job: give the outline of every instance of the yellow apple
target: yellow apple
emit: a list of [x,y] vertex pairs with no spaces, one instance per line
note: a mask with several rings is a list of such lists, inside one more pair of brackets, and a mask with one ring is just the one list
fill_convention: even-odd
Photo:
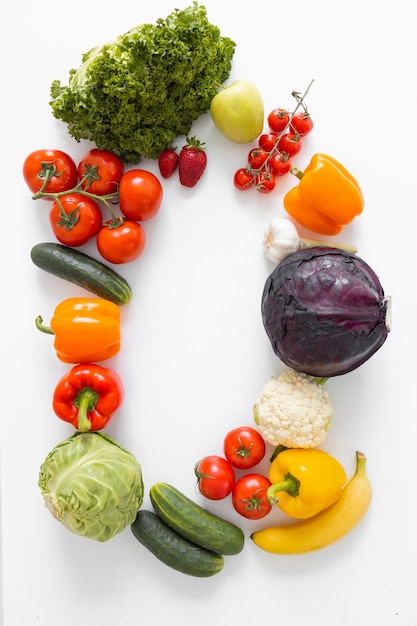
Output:
[[222,86],[220,90],[213,98],[211,102],[210,111],[213,122],[220,132],[232,141],[236,143],[248,143],[252,141],[262,133],[264,124],[264,108],[262,96],[256,86],[247,80],[239,79],[227,86]]

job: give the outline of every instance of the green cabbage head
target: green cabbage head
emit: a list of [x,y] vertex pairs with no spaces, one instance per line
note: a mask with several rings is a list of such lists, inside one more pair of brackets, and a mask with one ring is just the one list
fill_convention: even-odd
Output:
[[56,519],[72,532],[102,542],[107,541],[134,521],[138,510],[142,504],[144,491],[141,466],[134,456],[113,439],[101,432],[90,432],[82,433],[77,431],[74,435],[58,444],[48,455],[41,466],[38,483],[46,505]]

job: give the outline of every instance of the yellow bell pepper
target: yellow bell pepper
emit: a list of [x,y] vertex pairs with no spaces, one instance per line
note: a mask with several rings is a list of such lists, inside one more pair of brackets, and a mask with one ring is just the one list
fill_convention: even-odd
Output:
[[336,159],[324,154],[315,154],[303,172],[294,167],[290,171],[300,179],[299,184],[287,192],[283,201],[285,210],[302,226],[314,232],[325,235],[337,235],[345,225],[349,223],[362,212],[364,205],[363,195],[356,179]]
[[342,494],[342,489],[347,479],[346,473],[340,462],[324,451],[316,448],[304,449],[295,448],[295,449],[288,448],[280,451],[272,460],[269,471],[269,479],[272,484],[267,491],[267,497],[272,505],[277,505],[283,512],[292,517],[302,519],[311,517],[335,503]]

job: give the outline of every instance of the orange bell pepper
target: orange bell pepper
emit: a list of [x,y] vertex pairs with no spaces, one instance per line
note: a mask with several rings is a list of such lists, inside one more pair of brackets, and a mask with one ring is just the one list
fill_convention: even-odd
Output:
[[337,161],[333,158],[324,154],[315,154],[304,171],[300,171],[294,167],[290,171],[300,179],[299,184],[287,192],[283,201],[285,210],[302,226],[314,232],[325,235],[336,235],[342,230],[343,226],[349,223],[362,212],[364,205],[363,195],[356,179]]
[[55,335],[54,346],[58,358],[62,361],[68,363],[84,363],[107,360],[117,354],[120,349],[120,309],[115,303],[101,298],[70,298],[63,301],[56,307],[49,327],[43,325],[41,316],[36,317],[36,325],[40,331]]

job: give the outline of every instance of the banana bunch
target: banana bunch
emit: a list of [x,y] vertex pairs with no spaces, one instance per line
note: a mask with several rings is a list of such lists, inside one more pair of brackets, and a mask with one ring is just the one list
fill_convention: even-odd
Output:
[[252,533],[251,538],[258,547],[268,552],[282,555],[299,554],[315,551],[328,546],[334,543],[349,533],[364,517],[370,505],[372,496],[372,487],[366,472],[366,456],[360,452],[356,452],[356,469],[354,474],[344,487],[341,497],[331,506],[313,517],[297,522],[286,525],[269,527]]

